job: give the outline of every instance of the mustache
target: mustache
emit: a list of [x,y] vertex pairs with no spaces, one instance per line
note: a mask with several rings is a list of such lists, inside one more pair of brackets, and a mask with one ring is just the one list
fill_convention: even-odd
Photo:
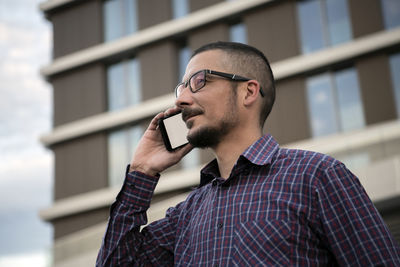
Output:
[[187,108],[184,108],[182,111],[182,117],[185,122],[187,122],[185,121],[191,117],[198,115],[203,114],[203,111],[199,108],[195,108],[191,109]]

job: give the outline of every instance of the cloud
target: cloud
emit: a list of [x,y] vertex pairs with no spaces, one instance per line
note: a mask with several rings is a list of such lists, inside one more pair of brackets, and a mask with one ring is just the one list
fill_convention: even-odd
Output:
[[[48,29],[37,31],[11,24],[0,23],[0,32],[2,32],[0,39],[0,47],[2,47],[0,54],[0,91],[0,122],[3,126],[0,130],[0,137],[4,139],[5,135],[20,135],[21,139],[38,139],[39,132],[47,132],[50,126],[49,117],[50,113],[51,93],[50,85],[43,80],[39,73],[39,67],[49,59],[50,34]],[[37,136],[32,136],[33,131]],[[25,129],[30,129],[29,133]]]
[[0,29],[1,31],[0,40],[4,45],[4,43],[11,44],[23,45],[30,44],[34,44],[32,43],[36,38],[34,33],[36,32],[28,28],[21,27],[17,25],[9,24],[3,22],[1,23],[0,24]]
[[49,247],[51,243],[51,234],[50,225],[40,221],[37,211],[51,204],[52,171],[53,155],[39,143],[38,139],[41,134],[48,131],[51,126],[51,90],[49,85],[40,77],[39,68],[50,60],[51,33],[49,23],[45,22],[38,9],[39,0],[0,0],[0,152],[0,187],[2,191],[0,195],[0,234],[2,241],[0,245],[0,266],[44,266],[39,262],[42,256],[31,254],[24,260],[21,255],[5,256],[5,254],[25,253],[40,250],[44,247]]
[[1,66],[1,70],[4,74],[3,75],[7,76],[11,76],[28,75],[32,73],[32,70],[34,70],[33,66],[24,61],[7,61],[7,60],[2,62]]
[[[26,253],[50,247],[51,241],[51,226],[42,222],[39,217],[38,211],[50,205],[52,196],[50,192],[52,187],[51,176],[52,156],[49,152],[39,151],[33,147],[25,150],[8,151],[0,157],[2,164],[0,171],[0,188],[2,188],[2,192],[0,196],[0,234],[2,241],[0,244],[0,257],[7,255],[21,253]],[[17,265],[8,265],[4,263],[4,266],[19,266]],[[28,266],[38,266],[33,264]]]

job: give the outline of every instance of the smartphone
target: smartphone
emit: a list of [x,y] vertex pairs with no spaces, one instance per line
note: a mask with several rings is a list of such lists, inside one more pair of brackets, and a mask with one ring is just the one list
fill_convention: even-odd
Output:
[[185,123],[182,118],[182,114],[180,111],[179,113],[160,119],[158,123],[162,136],[165,146],[168,151],[172,151],[188,143],[187,136],[188,130]]

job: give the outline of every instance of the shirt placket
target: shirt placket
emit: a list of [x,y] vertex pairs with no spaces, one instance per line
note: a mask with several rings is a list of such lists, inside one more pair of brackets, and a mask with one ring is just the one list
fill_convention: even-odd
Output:
[[214,239],[212,244],[214,249],[213,250],[212,266],[226,266],[227,262],[225,261],[227,257],[226,253],[227,241],[229,244],[231,238],[229,232],[229,228],[226,221],[226,217],[229,212],[229,202],[226,195],[227,191],[224,184],[225,179],[217,178],[212,181],[212,186],[215,193],[215,212]]

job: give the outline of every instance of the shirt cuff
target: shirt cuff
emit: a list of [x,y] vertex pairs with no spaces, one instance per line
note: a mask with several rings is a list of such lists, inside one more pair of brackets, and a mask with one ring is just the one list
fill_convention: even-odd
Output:
[[128,172],[130,166],[128,165],[125,176],[125,180],[122,188],[120,192],[117,197],[117,201],[118,200],[125,204],[132,205],[145,208],[150,206],[150,203],[156,186],[159,180],[160,175],[155,176],[151,176],[138,171]]

